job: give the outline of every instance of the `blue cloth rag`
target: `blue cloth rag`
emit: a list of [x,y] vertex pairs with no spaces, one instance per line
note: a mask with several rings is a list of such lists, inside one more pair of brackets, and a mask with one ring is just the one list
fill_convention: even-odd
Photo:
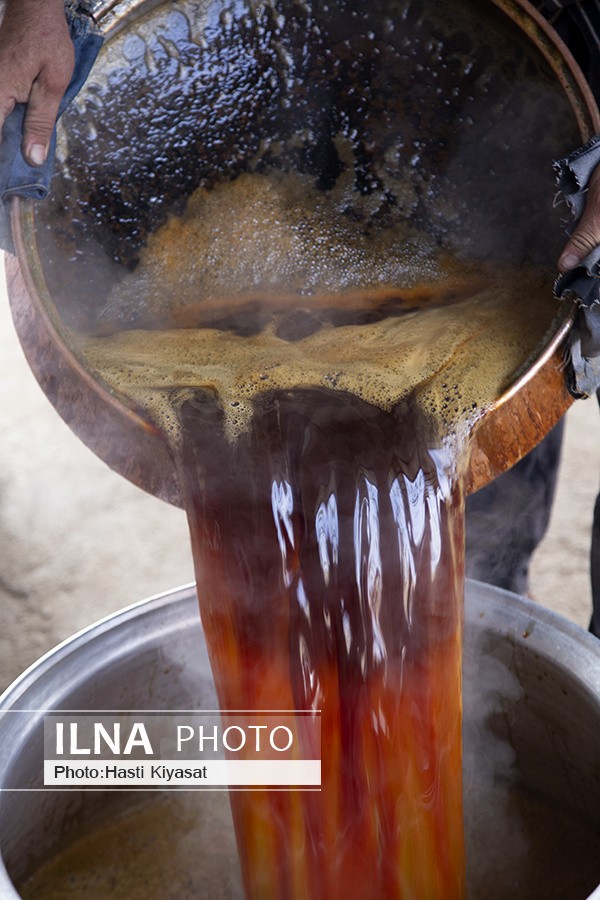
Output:
[[[577,398],[590,396],[600,390],[600,247],[596,247],[579,265],[559,276],[555,284],[555,293],[560,299],[571,295],[575,300],[577,309],[575,322],[570,334],[567,373],[567,381],[571,394]],[[555,163],[559,191],[569,206],[572,216],[567,233],[572,233],[581,219],[585,208],[587,187],[591,174],[600,161],[600,136],[595,136],[582,147],[566,158]]]
[[[5,121],[0,146],[0,248],[14,253],[10,222],[10,199],[14,194],[34,199],[43,199],[48,195],[54,164],[56,145],[56,127],[52,137],[46,161],[41,167],[30,166],[21,153],[22,131],[26,108],[26,104],[18,103]],[[66,0],[65,11],[75,52],[75,63],[72,78],[59,107],[59,117],[70,104],[88,77],[103,42],[103,37],[90,13],[90,4],[84,0]]]

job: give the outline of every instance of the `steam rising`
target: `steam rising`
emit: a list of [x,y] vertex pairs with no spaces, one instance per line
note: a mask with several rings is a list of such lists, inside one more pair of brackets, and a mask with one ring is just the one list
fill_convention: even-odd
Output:
[[494,724],[500,718],[510,720],[515,704],[523,695],[524,689],[515,672],[494,655],[484,618],[477,629],[472,622],[465,639],[463,662],[463,789],[465,801],[465,836],[467,851],[467,882],[470,898],[482,900],[486,898],[516,895],[529,852],[529,839],[523,829],[521,817],[514,806],[514,792],[517,778],[515,751],[505,735],[500,734]]

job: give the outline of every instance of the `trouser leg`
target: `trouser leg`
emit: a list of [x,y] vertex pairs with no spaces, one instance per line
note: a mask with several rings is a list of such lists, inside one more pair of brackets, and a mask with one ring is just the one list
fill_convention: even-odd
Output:
[[590,623],[589,630],[598,637],[600,637],[600,495],[598,495],[595,503],[592,528],[590,565],[591,573],[592,607],[592,615]]
[[[590,623],[589,630],[598,637],[600,637],[600,493],[598,495],[595,502],[592,526],[590,564],[591,580],[592,602],[592,615]],[[600,391],[597,395],[598,402],[600,403]]]
[[[466,506],[466,573],[468,577],[487,582],[520,594],[527,593],[529,568],[532,554],[545,534],[549,521],[558,473],[564,426],[562,420],[536,447],[511,469],[468,498]],[[600,523],[599,519],[599,560],[600,556]],[[600,565],[599,561],[599,596],[600,600]]]

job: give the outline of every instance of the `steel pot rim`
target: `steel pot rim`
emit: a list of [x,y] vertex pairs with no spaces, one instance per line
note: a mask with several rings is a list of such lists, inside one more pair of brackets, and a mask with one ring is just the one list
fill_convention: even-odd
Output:
[[[40,697],[61,698],[74,689],[70,673],[88,681],[97,673],[96,656],[98,651],[104,666],[112,654],[132,652],[127,640],[137,640],[140,648],[162,627],[161,638],[172,629],[175,634],[183,626],[188,632],[194,621],[201,629],[195,585],[187,585],[133,604],[94,623],[56,646],[25,671],[0,697],[0,732],[5,734],[3,745],[10,744],[9,711],[26,713],[18,718],[35,727],[34,716],[40,713]],[[600,641],[570,621],[530,600],[493,586],[466,580],[466,626],[495,633],[503,640],[543,659],[549,659],[566,669],[585,693],[591,695],[600,710]],[[0,847],[0,899],[15,900],[18,896],[6,869]],[[6,753],[0,766],[0,789],[14,761],[16,750]],[[589,895],[588,900],[599,900],[600,885]],[[92,660],[90,670],[81,664],[83,658]],[[54,690],[46,688],[51,681],[55,682]]]

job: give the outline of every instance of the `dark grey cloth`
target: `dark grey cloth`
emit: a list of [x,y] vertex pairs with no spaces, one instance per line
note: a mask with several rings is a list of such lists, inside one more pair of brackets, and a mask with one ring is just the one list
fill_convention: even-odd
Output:
[[[567,374],[569,389],[575,397],[592,396],[600,386],[600,250],[594,250],[580,266],[558,278],[555,289],[558,296],[573,295],[578,301],[577,321],[570,338],[570,350],[567,362]],[[596,97],[600,97],[600,0],[538,0],[535,4],[561,36],[577,60]],[[585,146],[557,164],[559,187],[572,212],[572,220],[568,229],[570,234],[580,219],[585,205],[586,187],[592,170],[600,158],[600,138],[596,137]]]
[[[571,332],[567,372],[569,388],[572,394],[577,397],[592,396],[600,387],[600,247],[595,247],[580,265],[559,276],[555,285],[555,293],[560,297],[572,296],[577,304],[576,322]],[[580,220],[585,208],[586,192],[590,176],[600,161],[600,137],[596,136],[568,157],[555,163],[559,190],[568,204],[572,214],[572,220],[567,231],[571,234]]]

